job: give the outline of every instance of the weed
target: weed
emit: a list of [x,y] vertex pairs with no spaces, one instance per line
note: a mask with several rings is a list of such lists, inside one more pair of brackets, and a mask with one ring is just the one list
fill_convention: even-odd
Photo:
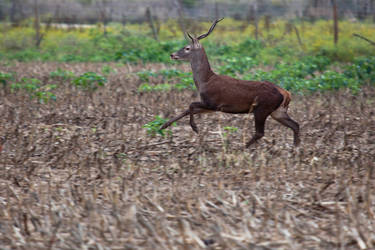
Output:
[[[172,135],[172,131],[170,130],[161,129],[160,127],[166,122],[168,121],[168,120],[159,116],[155,116],[155,119],[152,121],[144,125],[143,128],[146,128],[148,134],[152,136],[156,136],[157,134],[163,137],[167,135]],[[175,126],[175,123],[173,123],[172,126]]]
[[68,80],[74,78],[75,76],[73,72],[66,70],[64,70],[60,68],[57,69],[57,70],[50,72],[50,77],[54,79]]
[[6,87],[8,82],[13,79],[13,75],[10,73],[6,73],[0,72],[0,82],[3,86],[4,88]]
[[108,65],[103,65],[105,66],[102,66],[101,70],[102,74],[107,76],[111,74],[112,73],[117,73],[117,70]]
[[[178,27],[176,20],[169,20],[161,24],[160,43],[150,37],[142,30],[148,30],[147,24],[128,24],[125,31],[116,24],[109,25],[105,36],[99,26],[91,29],[81,30],[63,30],[55,29],[48,32],[44,38],[40,50],[36,49],[33,41],[34,33],[31,22],[24,26],[12,28],[0,33],[0,58],[5,59],[23,61],[41,60],[46,61],[81,62],[85,61],[96,62],[103,62],[116,61],[126,63],[132,63],[161,62],[171,64],[180,63],[170,61],[169,54],[186,45],[186,41],[181,39],[183,35],[178,28],[172,33],[168,31],[172,27]],[[274,65],[282,61],[291,62],[308,55],[314,56],[323,55],[335,61],[349,62],[360,56],[375,55],[374,50],[369,50],[368,45],[358,39],[353,39],[352,33],[360,29],[362,34],[370,39],[374,39],[374,27],[369,23],[341,21],[340,26],[345,28],[340,31],[340,42],[334,47],[330,30],[331,25],[330,21],[295,23],[296,27],[301,31],[301,38],[304,44],[304,49],[300,48],[294,33],[284,34],[285,21],[281,20],[274,21],[271,29],[267,31],[267,36],[262,37],[262,41],[248,38],[253,31],[251,25],[243,31],[243,22],[227,18],[218,27],[226,32],[214,32],[208,41],[204,41],[206,52],[215,60],[224,61],[231,58],[249,57],[263,64]],[[223,71],[230,70],[229,74],[233,74],[232,70],[223,68]],[[201,26],[206,26],[211,24],[202,22]]]
[[35,99],[37,99],[39,103],[47,104],[51,99],[52,100],[56,101],[56,95],[53,93],[51,91],[57,88],[57,85],[53,84],[42,85],[41,81],[39,79],[33,78],[22,78],[20,82],[15,83],[11,84],[11,90],[13,93],[19,91],[23,91],[27,92],[31,99],[37,98]]
[[136,73],[139,78],[142,82],[149,82],[151,77],[156,77],[157,75],[157,74],[151,71],[140,71]]
[[138,92],[143,92],[160,91],[170,91],[172,87],[172,85],[167,83],[159,84],[155,85],[151,85],[147,83],[144,83],[140,85],[138,89]]
[[100,87],[104,86],[107,81],[107,78],[94,72],[87,72],[77,77],[72,81],[73,85],[74,85],[80,88],[91,91],[94,91]]

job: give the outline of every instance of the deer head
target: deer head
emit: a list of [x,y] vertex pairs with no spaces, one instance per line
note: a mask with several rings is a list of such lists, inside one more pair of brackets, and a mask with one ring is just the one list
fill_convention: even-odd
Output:
[[215,20],[208,32],[197,37],[195,37],[191,36],[188,32],[187,34],[191,41],[192,42],[188,45],[175,52],[170,55],[171,59],[176,60],[185,60],[189,61],[193,55],[200,52],[203,48],[199,41],[200,40],[208,36],[214,29],[217,23],[224,19],[222,17],[221,19]]

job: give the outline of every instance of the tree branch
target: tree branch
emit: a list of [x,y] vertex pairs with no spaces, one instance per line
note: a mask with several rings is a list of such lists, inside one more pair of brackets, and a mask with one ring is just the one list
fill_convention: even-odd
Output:
[[361,35],[354,33],[353,32],[353,36],[359,37],[360,38],[366,41],[372,45],[375,46],[375,42],[371,40],[370,40],[367,38]]

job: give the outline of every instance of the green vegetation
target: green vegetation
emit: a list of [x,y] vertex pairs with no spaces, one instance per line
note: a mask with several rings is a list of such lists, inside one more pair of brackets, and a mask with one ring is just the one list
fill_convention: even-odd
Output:
[[256,70],[254,74],[245,75],[245,79],[265,80],[274,82],[286,89],[289,90],[302,93],[308,91],[314,91],[337,90],[341,88],[350,88],[355,94],[359,90],[361,85],[366,84],[374,84],[375,78],[375,57],[363,58],[356,59],[352,64],[341,66],[342,73],[329,69],[331,63],[329,59],[325,57],[306,57],[302,60],[291,64],[280,64],[276,65],[274,70],[266,71],[260,70]]
[[[338,65],[327,57],[323,56],[307,56],[298,61],[289,63],[284,62],[274,65],[272,69],[265,70],[259,67],[260,63],[249,57],[226,59],[226,63],[218,67],[218,73],[235,76],[247,80],[258,80],[275,82],[282,87],[293,92],[304,93],[318,91],[337,90],[341,88],[347,88],[356,94],[360,89],[361,85],[368,84],[374,84],[375,80],[375,57],[359,57],[349,64]],[[190,89],[194,90],[195,88],[191,73],[186,73],[172,69],[157,72],[149,71],[143,71],[136,73],[142,83],[137,90],[140,92],[165,91]],[[340,66],[339,72],[333,69]],[[243,62],[248,60],[248,64]]]
[[54,79],[63,80],[68,80],[74,78],[75,76],[73,72],[65,70],[63,70],[60,68],[57,69],[57,70],[50,73],[50,77]]
[[[186,43],[176,21],[170,20],[161,24],[159,37],[162,41],[158,42],[151,38],[150,29],[147,24],[129,24],[123,26],[119,24],[110,24],[104,33],[100,25],[91,28],[71,29],[66,30],[51,28],[45,35],[39,48],[35,48],[35,32],[32,26],[32,22],[25,22],[25,26],[12,28],[4,24],[0,24],[0,59],[27,61],[35,60],[46,61],[77,62],[101,62],[116,61],[133,63],[144,62],[153,62],[174,63],[169,58],[170,53],[180,48]],[[281,61],[290,62],[308,55],[312,56],[323,55],[334,61],[350,62],[359,56],[375,56],[375,52],[366,42],[352,36],[354,32],[359,33],[375,41],[375,29],[372,23],[340,21],[340,34],[339,42],[336,47],[333,42],[332,22],[323,20],[314,23],[297,21],[291,23],[281,20],[274,21],[267,29],[263,18],[259,23],[259,40],[254,40],[254,26],[246,23],[228,18],[222,21],[210,38],[203,41],[210,58],[224,62],[239,58],[239,56],[248,57],[264,64],[274,64]],[[289,29],[294,26],[298,29],[302,44],[300,44],[294,31]],[[210,22],[198,24],[203,30],[209,28]],[[241,59],[243,63],[249,63],[247,59]]]
[[[0,72],[0,83],[2,83],[4,89],[10,89],[10,93],[15,94],[28,95],[32,99],[37,99],[39,103],[43,104],[47,104],[50,100],[56,101],[56,96],[54,93],[55,90],[59,88],[59,84],[48,84],[49,80],[41,81],[40,79],[23,77],[18,82],[16,79],[16,75],[10,73],[6,73]],[[87,72],[79,76],[75,76],[73,72],[65,70],[58,68],[57,70],[49,73],[50,80],[56,81],[57,83],[61,82],[68,81],[74,86],[82,90],[92,92],[105,85],[107,78],[97,73],[93,72]]]
[[141,85],[140,86],[138,89],[139,92],[143,92],[160,91],[168,91],[172,89],[172,85],[167,83],[154,85],[154,86],[147,83],[145,83]]
[[8,82],[13,79],[13,75],[10,73],[6,73],[0,72],[0,82],[3,86],[5,88]]
[[[173,89],[180,90],[190,89],[194,90],[195,88],[194,82],[192,78],[192,73],[186,73],[179,70],[173,69],[165,69],[158,72],[147,71],[143,71],[137,72],[137,75],[143,83],[138,87],[138,92],[164,91],[169,91]],[[150,83],[159,79],[164,82],[162,83],[154,84]]]
[[232,135],[238,131],[238,128],[236,127],[229,126],[225,126],[223,129],[225,132],[222,133],[223,145],[225,149],[228,149],[228,147],[230,143],[230,139],[231,135]]
[[[160,128],[164,123],[168,121],[168,120],[159,116],[155,116],[155,119],[152,121],[144,125],[143,127],[146,128],[147,132],[148,135],[153,136],[159,135],[163,137],[167,135],[172,135],[172,131],[168,129],[166,131],[164,128],[164,130]],[[172,126],[175,126],[175,123],[173,123]]]
[[115,73],[113,74],[117,73],[116,69],[115,69],[108,65],[104,65],[101,69],[102,74],[106,76],[111,75],[109,74]]
[[107,81],[107,80],[105,77],[98,74],[94,72],[87,72],[75,78],[74,78],[72,82],[72,84],[82,89],[87,90],[93,91],[100,87],[104,86]]
[[56,96],[51,91],[57,88],[57,85],[53,84],[50,84],[42,85],[42,83],[39,79],[31,78],[22,78],[20,82],[14,83],[10,86],[12,92],[26,92],[29,96],[32,99],[36,98],[39,102],[40,103],[47,103],[51,100],[56,100]]
[[[259,40],[253,39],[254,27],[243,22],[225,18],[208,39],[202,41],[215,71],[219,73],[247,80],[263,80],[272,81],[290,91],[301,93],[316,91],[336,90],[342,88],[349,88],[353,93],[357,93],[364,84],[373,85],[375,81],[375,50],[364,41],[352,36],[353,32],[359,33],[375,41],[375,29],[371,23],[341,21],[340,26],[346,28],[340,30],[340,42],[335,46],[332,39],[332,25],[330,21],[306,22],[288,22],[280,20],[274,21],[267,30],[263,18],[259,23]],[[181,63],[169,59],[169,55],[187,44],[175,21],[169,20],[161,24],[159,42],[151,38],[148,24],[128,24],[124,26],[117,24],[110,24],[104,33],[100,25],[92,28],[70,29],[66,30],[52,28],[45,35],[39,48],[35,48],[34,38],[35,34],[31,23],[18,27],[12,27],[0,23],[0,60],[7,62],[12,60],[25,61],[100,62],[116,61],[120,63],[164,63],[169,68],[157,71],[141,71],[136,73],[140,81],[137,92],[145,92],[195,90],[191,72],[184,72],[172,66]],[[101,74],[90,71],[76,77],[73,72],[58,68],[50,74],[51,80],[60,83],[67,81],[82,90],[93,91],[105,85],[110,74],[117,73],[112,67],[106,65],[101,68]],[[17,77],[7,72],[0,73],[0,82],[5,87],[13,82],[12,91],[24,89],[32,98],[36,98],[45,103],[54,96],[49,94],[54,89],[37,79],[15,82]],[[296,27],[299,31],[301,41],[299,42],[293,29],[287,27]],[[211,23],[201,23],[202,29],[208,29]]]

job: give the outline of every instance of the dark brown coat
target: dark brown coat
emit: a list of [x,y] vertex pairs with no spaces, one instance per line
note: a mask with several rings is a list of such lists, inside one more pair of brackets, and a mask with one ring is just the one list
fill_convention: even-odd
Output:
[[169,120],[160,128],[165,129],[174,122],[188,115],[190,116],[190,124],[193,130],[198,133],[198,129],[194,120],[194,114],[205,113],[219,111],[227,113],[254,113],[256,133],[246,145],[248,147],[262,137],[264,134],[265,121],[269,115],[282,124],[292,129],[294,133],[294,144],[299,145],[299,125],[287,115],[287,111],[291,96],[289,92],[270,82],[264,81],[248,81],[236,79],[228,76],[217,75],[212,71],[205,51],[199,40],[209,35],[220,20],[216,20],[207,33],[195,38],[188,34],[191,39],[192,43],[176,52],[170,55],[173,60],[186,60],[190,61],[193,73],[194,82],[199,92],[201,101],[191,103],[188,109],[176,117]]

